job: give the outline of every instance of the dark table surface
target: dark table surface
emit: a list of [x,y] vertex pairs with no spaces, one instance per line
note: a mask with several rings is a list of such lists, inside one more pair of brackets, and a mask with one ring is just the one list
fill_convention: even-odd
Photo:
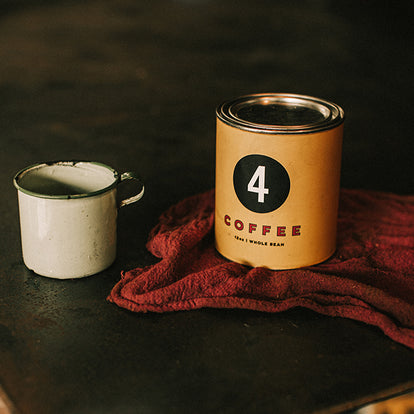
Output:
[[[156,0],[50,1],[2,0],[0,11],[0,188],[2,196],[0,230],[0,381],[3,393],[21,414],[78,413],[339,413],[414,386],[414,352],[388,339],[378,329],[350,320],[326,317],[300,308],[275,315],[241,310],[203,310],[162,314],[134,314],[105,301],[123,271],[157,262],[144,248],[148,234],[162,212],[174,202],[214,187],[215,161],[215,107],[224,100],[249,93],[266,92],[302,93],[332,100],[346,109],[342,178],[342,187],[373,189],[405,194],[414,193],[413,162],[413,42],[412,29],[413,1],[346,1]],[[40,277],[25,268],[21,256],[16,193],[11,178],[20,169],[34,162],[61,159],[88,159],[104,162],[121,171],[137,170],[146,182],[147,193],[139,204],[120,210],[118,256],[114,265],[103,273],[86,279],[61,281]]]

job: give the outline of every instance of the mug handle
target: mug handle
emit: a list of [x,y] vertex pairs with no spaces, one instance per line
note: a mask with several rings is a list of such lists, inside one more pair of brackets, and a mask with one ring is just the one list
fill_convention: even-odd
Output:
[[139,181],[142,185],[142,190],[137,194],[133,196],[123,200],[120,202],[119,207],[120,208],[125,206],[136,202],[141,199],[144,194],[145,188],[140,178],[133,172],[124,172],[121,176],[119,182],[119,183],[123,181],[130,180],[134,180]]

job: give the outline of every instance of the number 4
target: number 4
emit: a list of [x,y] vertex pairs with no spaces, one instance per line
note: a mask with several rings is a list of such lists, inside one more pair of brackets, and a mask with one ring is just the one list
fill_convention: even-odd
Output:
[[256,170],[250,180],[247,187],[247,191],[250,192],[257,193],[258,195],[258,202],[260,203],[264,203],[264,196],[265,194],[269,194],[269,189],[265,187],[265,166],[258,166]]

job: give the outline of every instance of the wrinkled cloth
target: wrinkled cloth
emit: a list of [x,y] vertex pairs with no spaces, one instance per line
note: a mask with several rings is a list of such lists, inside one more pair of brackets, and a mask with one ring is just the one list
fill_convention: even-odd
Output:
[[214,217],[214,190],[185,199],[162,214],[156,227],[151,231],[147,247],[151,253],[162,260],[151,266],[122,272],[122,278],[114,287],[107,299],[121,307],[137,312],[162,312],[197,309],[205,307],[218,308],[238,308],[269,312],[280,312],[295,307],[304,307],[325,315],[348,318],[376,326],[393,340],[414,349],[414,196],[362,190],[341,189],[338,219],[338,236],[336,253],[322,264],[294,270],[276,271],[260,267],[253,268],[232,262],[224,258],[215,250],[213,229]]

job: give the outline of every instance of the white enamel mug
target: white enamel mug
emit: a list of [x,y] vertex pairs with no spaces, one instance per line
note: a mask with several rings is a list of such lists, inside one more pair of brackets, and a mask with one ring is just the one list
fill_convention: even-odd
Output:
[[[135,173],[129,172],[120,174],[109,166],[100,163],[84,161],[60,161],[48,163],[41,163],[27,167],[16,174],[14,184],[18,191],[22,252],[25,265],[39,275],[61,279],[86,277],[97,273],[109,267],[114,261],[116,256],[117,220],[118,208],[139,201],[144,193],[144,187]],[[118,203],[116,195],[118,183],[132,179],[139,183],[139,193]]]

